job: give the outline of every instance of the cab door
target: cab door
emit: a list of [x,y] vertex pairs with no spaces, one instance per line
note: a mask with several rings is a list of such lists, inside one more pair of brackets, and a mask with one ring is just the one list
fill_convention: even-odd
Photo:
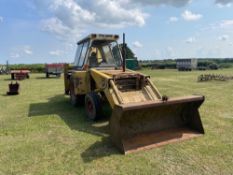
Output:
[[84,71],[84,66],[88,56],[89,48],[89,41],[86,41],[86,42],[79,44],[78,47],[75,58],[74,67],[75,65],[76,70],[72,72],[72,76],[71,77],[73,85],[75,95],[83,95],[89,92],[89,86],[90,86],[88,73],[85,69]]
[[78,48],[75,56],[75,60],[74,65],[78,70],[82,70],[82,69],[87,58],[89,49],[88,50],[89,46],[89,41],[85,42],[80,44],[78,44]]

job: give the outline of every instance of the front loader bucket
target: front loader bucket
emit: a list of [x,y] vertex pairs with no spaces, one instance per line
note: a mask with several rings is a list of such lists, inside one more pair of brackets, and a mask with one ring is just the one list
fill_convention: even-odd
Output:
[[204,96],[189,96],[191,97],[178,98],[170,99],[164,102],[162,101],[158,101],[138,103],[133,103],[120,105],[116,105],[113,111],[110,121],[110,129],[112,140],[117,147],[125,154],[136,151],[161,146],[166,144],[188,139],[202,135],[204,131],[198,110],[200,106],[204,101]]

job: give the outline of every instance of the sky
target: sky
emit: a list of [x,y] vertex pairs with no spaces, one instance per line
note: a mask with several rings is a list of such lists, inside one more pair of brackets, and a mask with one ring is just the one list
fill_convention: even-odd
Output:
[[[128,45],[135,53],[140,60],[188,58],[196,57],[201,58],[233,58],[233,0],[126,0],[26,0],[0,0],[0,63],[6,63],[7,59],[11,64],[22,63],[42,63],[73,62],[77,43],[81,39],[91,33],[97,33],[118,34],[121,36],[125,32]],[[122,43],[122,36],[119,42]]]

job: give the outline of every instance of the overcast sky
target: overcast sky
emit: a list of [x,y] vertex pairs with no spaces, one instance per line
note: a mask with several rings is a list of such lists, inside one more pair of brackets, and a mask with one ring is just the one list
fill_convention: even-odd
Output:
[[76,42],[90,33],[108,33],[119,34],[126,33],[128,45],[133,49],[139,59],[159,59],[170,58],[193,57],[233,57],[233,0],[142,0],[42,0],[0,0],[0,63],[5,63],[7,59],[12,63],[33,63],[72,62],[73,60],[76,48]]

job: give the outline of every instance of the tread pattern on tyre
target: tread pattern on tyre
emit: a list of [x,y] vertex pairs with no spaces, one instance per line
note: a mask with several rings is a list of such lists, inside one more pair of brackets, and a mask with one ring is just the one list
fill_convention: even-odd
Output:
[[95,102],[94,103],[94,107],[96,111],[95,110],[95,115],[92,119],[92,117],[89,117],[87,109],[86,111],[88,118],[92,120],[97,120],[101,118],[102,114],[102,106],[100,97],[97,93],[93,92],[90,92],[92,93],[87,94],[85,98],[85,106],[86,104],[86,98],[91,98],[91,101]]

